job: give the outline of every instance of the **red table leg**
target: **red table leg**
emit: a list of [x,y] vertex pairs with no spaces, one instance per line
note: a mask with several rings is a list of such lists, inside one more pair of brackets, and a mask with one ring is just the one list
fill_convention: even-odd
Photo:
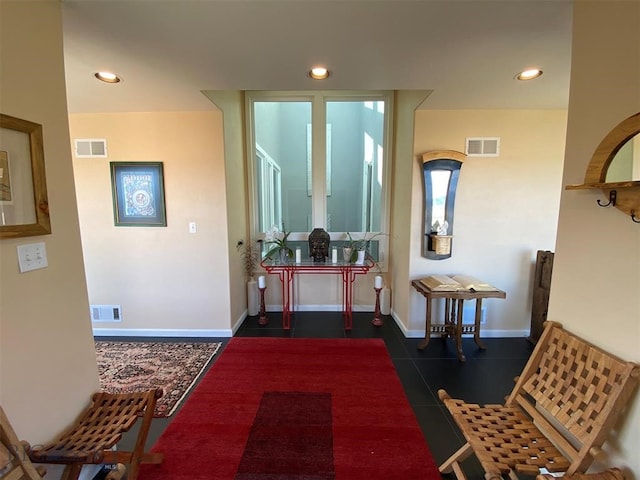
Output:
[[353,292],[353,284],[355,280],[355,275],[351,269],[346,269],[342,271],[343,287],[343,311],[345,330],[352,330],[352,314]]
[[261,261],[261,266],[270,274],[278,274],[282,287],[282,307],[283,329],[290,329],[290,319],[295,307],[295,274],[314,274],[318,273],[327,274],[341,274],[343,284],[343,293],[342,306],[345,329],[352,330],[353,286],[357,275],[365,275],[375,263],[368,259],[364,264],[318,264],[312,263],[284,264]]
[[290,329],[291,303],[291,299],[293,284],[293,270],[286,268],[279,275],[282,285],[282,311],[283,329],[288,330]]

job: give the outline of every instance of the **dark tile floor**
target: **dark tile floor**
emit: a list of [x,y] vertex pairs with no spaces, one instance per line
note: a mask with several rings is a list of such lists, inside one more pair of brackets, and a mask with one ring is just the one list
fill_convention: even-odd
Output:
[[[463,347],[467,360],[464,364],[458,361],[453,343],[450,339],[432,338],[426,349],[422,351],[417,349],[420,339],[406,338],[391,317],[383,317],[384,324],[381,328],[371,325],[372,312],[354,312],[353,329],[345,332],[341,312],[298,312],[294,314],[289,332],[282,329],[281,313],[268,312],[270,323],[266,326],[258,326],[257,317],[247,317],[235,336],[252,337],[332,338],[383,338],[409,401],[413,408],[435,461],[438,465],[464,444],[463,437],[438,399],[437,394],[438,389],[445,389],[451,396],[479,403],[502,403],[512,387],[514,377],[519,374],[534,348],[526,338],[483,338],[486,350],[479,350],[471,337],[463,339]],[[472,457],[462,464],[470,480],[484,478],[476,460]],[[147,444],[152,444],[171,419],[155,419]],[[213,339],[225,343],[230,339]],[[218,358],[223,350],[213,358]]]

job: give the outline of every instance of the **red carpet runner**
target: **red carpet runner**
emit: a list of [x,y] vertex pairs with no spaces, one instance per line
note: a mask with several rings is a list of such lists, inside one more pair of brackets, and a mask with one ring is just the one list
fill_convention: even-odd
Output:
[[435,480],[441,478],[382,340],[374,339],[313,339],[237,338],[231,340],[151,450],[165,453],[165,459],[162,465],[143,465],[138,480],[330,480],[393,480],[418,479]]

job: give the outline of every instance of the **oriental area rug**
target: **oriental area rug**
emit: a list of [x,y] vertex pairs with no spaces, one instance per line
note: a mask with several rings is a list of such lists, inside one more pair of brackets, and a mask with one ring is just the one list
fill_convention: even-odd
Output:
[[163,396],[156,402],[155,417],[168,417],[174,412],[189,392],[221,345],[217,342],[140,342],[96,341],[95,345],[100,381],[102,390],[111,393],[124,393],[159,388],[163,389]]
[[142,465],[138,480],[396,480],[416,479],[437,480],[441,478],[383,341],[379,339],[302,339],[233,337],[150,450],[165,454],[161,465]]

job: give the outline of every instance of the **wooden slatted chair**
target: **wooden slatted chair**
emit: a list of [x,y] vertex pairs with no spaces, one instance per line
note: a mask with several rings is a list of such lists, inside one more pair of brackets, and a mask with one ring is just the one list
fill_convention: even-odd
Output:
[[[156,401],[162,396],[162,389],[141,392],[117,394],[101,392],[92,395],[92,404],[82,413],[74,424],[51,443],[30,451],[29,455],[32,461],[38,463],[67,464],[61,480],[76,480],[84,464],[113,464],[120,463],[128,466],[127,480],[136,480],[140,463],[162,463],[163,455],[159,453],[145,453],[145,444],[154,413]],[[126,432],[134,425],[142,414],[142,421],[137,437],[133,451],[120,451],[112,449]]]
[[621,360],[568,332],[558,322],[545,322],[544,330],[532,354],[504,405],[478,405],[451,398],[444,389],[437,392],[468,442],[439,467],[441,473],[454,473],[459,480],[465,479],[460,462],[474,453],[485,472],[485,479],[500,479],[504,474],[516,480],[517,474],[536,475],[542,472],[563,472],[567,475],[585,472],[599,453],[604,442],[634,391],[640,376],[640,365]]
[[10,423],[2,407],[0,409],[0,479],[5,480],[40,480],[45,474],[44,468],[40,467],[36,468],[31,462],[26,452],[29,448],[28,444],[19,440]]

